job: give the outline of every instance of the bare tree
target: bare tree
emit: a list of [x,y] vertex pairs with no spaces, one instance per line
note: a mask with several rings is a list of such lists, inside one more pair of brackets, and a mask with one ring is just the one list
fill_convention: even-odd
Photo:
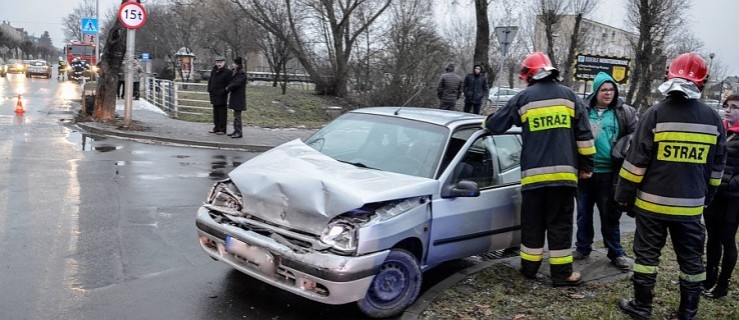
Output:
[[488,0],[475,0],[476,28],[476,39],[473,60],[475,64],[481,64],[483,68],[483,71],[487,73],[487,77],[488,83],[492,83],[495,78],[495,72],[493,72],[490,66],[489,52],[490,50],[490,23],[488,17]]
[[567,7],[567,3],[566,0],[539,0],[534,7],[538,20],[543,24],[547,45],[546,51],[551,60],[554,67],[557,67],[557,64],[554,47],[555,49],[555,28],[561,21]]
[[572,73],[572,69],[574,62],[575,55],[581,44],[580,41],[581,37],[580,26],[583,18],[594,10],[600,0],[570,0],[570,7],[575,17],[575,22],[572,34],[570,36],[570,42],[568,52],[563,64],[562,73],[564,75],[564,85],[570,86],[574,78],[570,76]]
[[666,46],[665,41],[685,22],[684,17],[690,7],[690,2],[686,0],[629,0],[627,4],[627,22],[638,32],[639,36],[635,43],[633,43],[635,57],[630,88],[626,97],[627,102],[638,108],[650,105],[652,84],[653,80],[660,78],[664,71],[662,66],[654,67]]
[[276,87],[279,81],[282,90],[282,94],[286,94],[287,80],[288,78],[286,66],[290,58],[290,52],[287,43],[271,34],[267,33],[259,40],[259,47],[267,59],[270,68],[274,74],[273,79],[273,87]]
[[96,6],[95,0],[83,0],[74,8],[72,12],[63,19],[63,27],[62,27],[66,40],[73,40],[82,41],[83,37],[81,22],[82,18],[96,17],[95,4]]
[[[314,82],[318,93],[339,96],[346,96],[349,70],[349,59],[357,39],[391,4],[392,0],[305,0],[301,1],[291,0],[274,1],[270,0],[232,0],[241,6],[243,13],[274,35],[289,44],[292,52],[301,63]],[[308,41],[312,39],[324,44],[323,53],[329,58],[327,62],[331,76],[323,77],[319,70],[319,66],[313,58],[318,48]],[[285,30],[278,18],[278,9],[287,11],[289,29]],[[357,18],[360,14],[364,18]]]
[[444,40],[449,44],[450,56],[447,60],[455,63],[457,67],[456,71],[462,75],[468,71],[472,71],[473,59],[468,53],[473,52],[475,45],[474,39],[471,35],[475,33],[475,27],[469,20],[459,19],[454,19],[442,29],[442,33]]
[[[116,18],[109,28],[105,43],[100,64],[100,75],[97,82],[95,106],[93,112],[93,118],[102,121],[115,121],[115,103],[117,96],[117,91],[118,76],[121,71],[121,66],[126,50],[126,30]],[[127,0],[121,0],[121,4],[127,2]]]

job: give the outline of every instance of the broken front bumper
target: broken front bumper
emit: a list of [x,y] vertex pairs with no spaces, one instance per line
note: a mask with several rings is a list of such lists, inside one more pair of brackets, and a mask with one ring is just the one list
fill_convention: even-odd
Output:
[[267,236],[230,225],[218,223],[211,216],[207,208],[199,207],[196,224],[200,238],[200,244],[204,251],[213,258],[219,260],[244,273],[269,284],[312,300],[328,304],[342,304],[357,301],[364,297],[379,267],[384,261],[389,251],[383,251],[361,256],[342,256],[326,252],[319,252],[306,248],[305,252],[297,252]]

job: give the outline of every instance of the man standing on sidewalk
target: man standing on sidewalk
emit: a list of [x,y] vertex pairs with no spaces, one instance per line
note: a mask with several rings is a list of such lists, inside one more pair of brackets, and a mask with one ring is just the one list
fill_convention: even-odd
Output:
[[440,109],[449,110],[454,110],[456,102],[461,97],[462,82],[462,78],[454,72],[456,67],[453,63],[449,63],[446,67],[445,72],[440,78],[437,89],[437,96],[440,101]]
[[226,88],[230,82],[232,74],[230,69],[225,67],[225,58],[222,56],[215,56],[215,65],[211,71],[208,81],[207,91],[208,91],[213,110],[213,118],[214,126],[210,133],[214,133],[218,135],[222,135],[226,133],[227,129],[227,112],[228,94]]
[[233,124],[234,130],[231,134],[227,134],[233,138],[243,138],[242,127],[242,111],[246,110],[246,101],[245,88],[247,80],[245,72],[243,68],[243,57],[236,57],[232,65],[233,68],[231,80],[226,88],[226,92],[230,93],[228,108],[232,109],[234,117]]
[[585,108],[582,102],[572,90],[557,83],[559,72],[552,65],[549,57],[540,52],[534,52],[523,60],[519,76],[528,83],[528,87],[516,95],[501,109],[487,118],[483,126],[494,134],[502,134],[514,125],[522,127],[523,148],[521,154],[521,184],[522,196],[521,219],[521,272],[525,277],[535,279],[543,259],[543,249],[546,237],[549,249],[549,261],[553,286],[575,286],[582,282],[581,275],[572,268],[573,257],[571,248],[573,224],[574,201],[578,179],[590,178],[593,166],[594,143]]
[[599,72],[593,80],[593,93],[587,98],[586,105],[588,115],[595,140],[596,153],[594,157],[595,163],[592,179],[579,180],[577,203],[577,234],[576,249],[573,253],[574,260],[580,260],[590,257],[594,237],[593,218],[594,212],[593,207],[597,206],[600,216],[601,231],[605,245],[608,250],[607,256],[613,265],[624,271],[629,271],[630,265],[624,254],[624,250],[620,242],[620,229],[619,222],[621,215],[621,211],[613,197],[614,193],[615,177],[620,167],[620,163],[614,163],[611,156],[612,146],[621,138],[636,131],[637,119],[635,108],[625,104],[620,98],[617,85],[614,79],[605,72]]
[[633,270],[634,299],[621,299],[617,305],[624,312],[635,318],[651,318],[653,293],[656,282],[661,253],[669,233],[680,268],[679,282],[680,292],[679,319],[694,319],[698,311],[699,300],[706,274],[702,259],[705,238],[701,218],[704,207],[710,204],[722,178],[726,153],[726,137],[724,127],[717,113],[699,101],[707,74],[706,62],[697,54],[687,53],[676,57],[669,66],[667,81],[658,88],[665,97],[663,101],[649,108],[642,118],[634,135],[629,153],[620,171],[615,198],[622,206],[633,205],[636,222],[633,249],[636,257]]

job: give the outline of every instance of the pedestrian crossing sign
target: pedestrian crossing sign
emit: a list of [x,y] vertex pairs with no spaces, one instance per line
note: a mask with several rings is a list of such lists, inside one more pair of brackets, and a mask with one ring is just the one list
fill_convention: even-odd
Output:
[[97,34],[98,32],[98,22],[96,18],[82,18],[81,21],[82,33],[85,34]]

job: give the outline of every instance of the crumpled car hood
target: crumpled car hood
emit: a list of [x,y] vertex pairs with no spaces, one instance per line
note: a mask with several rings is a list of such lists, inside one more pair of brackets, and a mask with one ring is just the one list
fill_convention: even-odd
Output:
[[319,234],[331,219],[341,214],[369,203],[433,194],[438,190],[438,181],[431,179],[377,170],[356,167],[333,159],[311,148],[297,139],[274,148],[246,162],[230,172],[229,176],[239,189],[243,199],[244,212],[274,223],[315,234]]

